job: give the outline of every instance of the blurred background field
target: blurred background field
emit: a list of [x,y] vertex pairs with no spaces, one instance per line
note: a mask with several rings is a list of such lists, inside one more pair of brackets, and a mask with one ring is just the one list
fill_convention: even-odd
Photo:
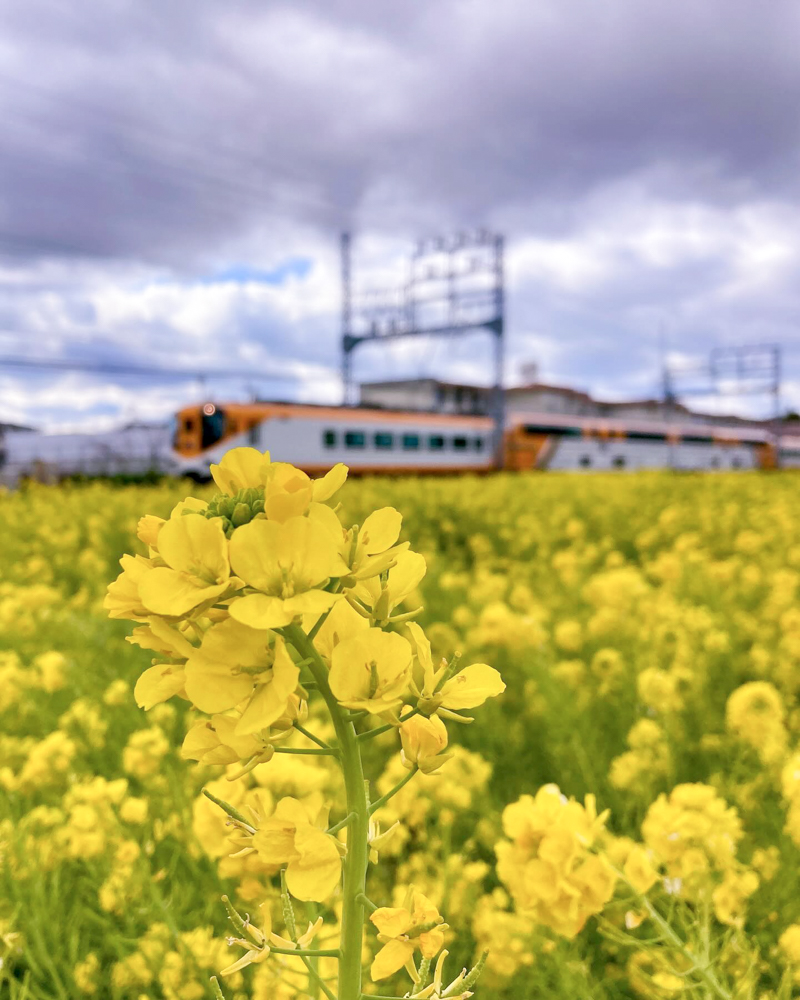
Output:
[[[590,926],[571,942],[517,915],[493,868],[503,806],[551,781],[578,798],[594,792],[614,834],[641,840],[641,824],[654,800],[684,781],[712,785],[742,819],[739,861],[758,875],[758,888],[732,914],[728,925],[744,933],[748,951],[730,955],[764,991],[775,987],[783,970],[777,939],[800,915],[797,881],[800,833],[785,770],[800,727],[800,516],[800,497],[793,473],[680,476],[667,474],[366,479],[349,483],[341,495],[347,523],[389,504],[404,514],[404,533],[429,561],[420,597],[435,652],[489,662],[500,669],[509,689],[484,707],[480,723],[450,734],[462,747],[441,776],[413,783],[384,810],[383,826],[400,819],[403,828],[376,869],[372,898],[411,881],[433,898],[458,934],[456,960],[465,963],[485,946],[492,950],[480,997],[657,997],[674,995],[647,982],[631,954]],[[0,496],[0,996],[46,1000],[87,996],[187,1000],[210,996],[208,977],[228,963],[222,891],[253,912],[272,893],[269,873],[227,857],[222,818],[199,793],[208,782],[225,798],[223,771],[182,761],[178,752],[190,715],[176,699],[145,714],[134,703],[132,685],[149,662],[148,652],[125,643],[126,624],[107,620],[101,601],[123,551],[143,551],[134,530],[141,513],[164,515],[184,495],[210,496],[209,487],[169,482],[144,485],[100,484],[36,486]],[[337,794],[332,768],[285,755],[255,769],[253,783],[281,795]],[[228,996],[289,998],[300,994],[267,963],[226,986]],[[399,762],[376,739],[369,768],[390,787]]]

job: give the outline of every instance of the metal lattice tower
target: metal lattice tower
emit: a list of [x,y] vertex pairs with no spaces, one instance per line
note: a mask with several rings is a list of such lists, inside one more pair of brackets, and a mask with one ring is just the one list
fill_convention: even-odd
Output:
[[776,464],[780,463],[782,353],[780,344],[766,344],[716,348],[711,351],[708,361],[683,365],[664,365],[662,377],[665,404],[676,403],[681,396],[725,396],[758,395],[771,397],[773,404]]
[[355,295],[352,288],[351,239],[347,232],[341,236],[342,317],[342,375],[345,405],[355,403],[352,361],[353,352],[364,343],[379,344],[404,337],[439,336],[463,336],[483,329],[494,336],[494,374],[491,411],[495,422],[495,455],[501,458],[505,417],[503,378],[505,348],[504,241],[502,235],[480,230],[476,232],[420,241],[410,259],[405,283],[392,288]]

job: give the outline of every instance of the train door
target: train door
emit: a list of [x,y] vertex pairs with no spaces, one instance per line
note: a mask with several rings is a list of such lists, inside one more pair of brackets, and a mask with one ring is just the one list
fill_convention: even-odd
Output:
[[523,427],[518,427],[507,433],[506,437],[505,458],[505,468],[516,471],[521,471],[539,468],[547,450],[551,437],[548,433],[530,433]]

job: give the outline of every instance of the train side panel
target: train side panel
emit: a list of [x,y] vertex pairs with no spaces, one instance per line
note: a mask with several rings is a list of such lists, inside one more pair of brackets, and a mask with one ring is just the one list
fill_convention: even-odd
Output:
[[708,470],[754,469],[759,467],[758,445],[748,443],[728,444],[687,442],[683,440],[673,442],[663,441],[644,441],[632,439],[605,439],[560,435],[546,454],[546,464],[540,466],[553,470],[566,471],[583,469],[599,471],[651,469],[668,468],[687,471]]
[[491,423],[480,418],[431,422],[425,415],[403,414],[372,415],[346,410],[338,413],[327,410],[319,415],[274,414],[263,419],[252,430],[226,439],[184,463],[187,471],[202,474],[209,464],[219,462],[225,453],[235,447],[250,446],[269,452],[273,461],[289,462],[308,471],[325,471],[337,462],[344,462],[354,471],[485,471],[493,467],[493,443]]

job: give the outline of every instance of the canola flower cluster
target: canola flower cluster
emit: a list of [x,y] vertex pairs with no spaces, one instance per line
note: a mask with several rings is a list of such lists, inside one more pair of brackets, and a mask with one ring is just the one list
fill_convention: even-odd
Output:
[[[465,1000],[483,964],[442,986],[445,924],[435,905],[411,886],[402,907],[377,906],[366,895],[367,870],[393,831],[379,832],[371,816],[417,773],[434,774],[447,762],[448,733],[443,719],[464,724],[473,721],[462,714],[506,689],[497,669],[480,662],[462,668],[456,656],[436,662],[423,629],[413,619],[421,610],[398,610],[426,573],[425,559],[399,540],[402,517],[392,506],[373,511],[361,524],[346,529],[328,502],[344,483],[348,471],[341,464],[317,480],[252,448],[237,448],[210,469],[220,493],[209,502],[190,498],[175,505],[168,519],[145,515],[136,532],[148,549],[148,556],[122,556],[122,572],[110,587],[104,604],[111,616],[140,622],[129,640],[157,654],[134,688],[138,704],[148,710],[178,695],[205,715],[190,728],[182,745],[183,757],[210,765],[239,766],[228,778],[241,781],[280,753],[331,756],[343,770],[346,814],[331,825],[331,801],[255,795],[244,813],[232,803],[213,798],[233,823],[234,857],[249,857],[262,873],[280,872],[284,933],[275,933],[268,903],[258,929],[227,904],[244,955],[219,972],[224,978],[266,960],[273,951],[308,961],[308,974],[333,998],[361,1000],[363,928],[365,908],[382,945],[371,964],[371,979],[379,982],[406,968],[416,994]],[[359,743],[391,731],[399,738],[406,777],[372,804]],[[321,903],[341,895],[339,948],[321,950],[308,947],[325,926],[321,915],[299,935],[292,900]],[[305,726],[316,722],[315,695],[335,733],[330,743]],[[309,960],[336,959],[335,988],[326,987]],[[130,752],[154,757],[154,748],[147,738]],[[285,746],[296,733],[315,746]],[[430,964],[439,955],[431,980]]]
[[[792,475],[675,478],[669,476],[368,480],[340,485],[342,469],[319,481],[253,456],[186,501],[187,485],[35,487],[0,496],[0,876],[0,996],[188,1000],[215,996],[208,977],[217,976],[228,1000],[338,995],[351,832],[338,733],[307,654],[290,641],[295,628],[312,637],[337,711],[353,726],[370,794],[364,832],[363,993],[504,996],[787,1000],[800,990],[800,705],[800,521]],[[474,724],[462,726],[464,688],[487,677],[486,663],[509,685],[504,697],[487,694]],[[288,572],[253,555],[294,550],[307,552]],[[129,551],[121,579],[104,595],[120,555]],[[436,964],[446,951],[454,982]],[[136,624],[126,644],[126,608]]]

